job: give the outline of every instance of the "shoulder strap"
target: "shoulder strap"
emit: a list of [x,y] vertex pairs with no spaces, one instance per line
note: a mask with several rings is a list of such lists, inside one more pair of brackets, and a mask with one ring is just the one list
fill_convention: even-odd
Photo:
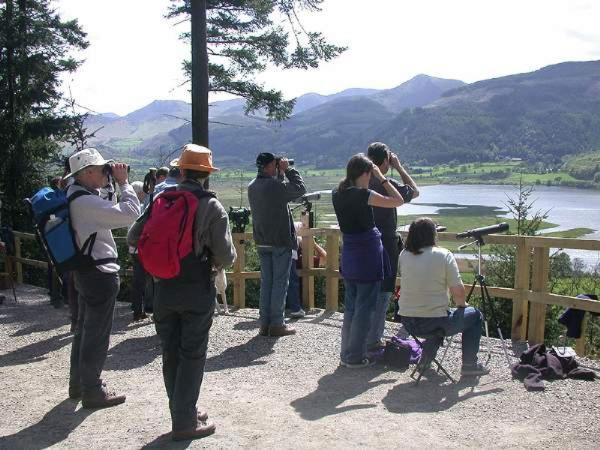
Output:
[[[92,233],[84,242],[80,250],[81,254],[85,255],[87,250],[87,256],[91,257],[93,246],[97,237],[97,233]],[[85,189],[81,189],[74,192],[66,198],[69,205],[75,200],[80,197],[87,195],[92,195],[92,193]],[[73,239],[75,234],[73,229]],[[72,229],[72,224],[70,224],[70,225]],[[103,260],[97,260],[99,261],[105,261]],[[99,263],[102,264],[106,262]]]

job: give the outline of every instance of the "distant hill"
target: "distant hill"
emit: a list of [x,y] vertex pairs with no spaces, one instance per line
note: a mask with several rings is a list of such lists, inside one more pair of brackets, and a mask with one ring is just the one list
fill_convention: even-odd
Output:
[[374,129],[371,136],[389,143],[413,159],[431,163],[435,162],[493,160],[499,157],[519,157],[528,159],[556,161],[565,156],[600,148],[600,61],[586,62],[571,62],[549,66],[533,72],[482,81],[448,91],[437,100],[424,107],[406,110]]
[[[392,89],[380,90],[361,88],[352,88],[327,96],[314,93],[305,94],[297,98],[292,118],[280,124],[266,122],[260,112],[252,116],[243,115],[244,103],[240,98],[212,104],[209,111],[212,117],[210,142],[218,159],[236,164],[239,160],[249,161],[261,149],[283,152],[312,164],[340,166],[339,157],[353,151],[364,150],[371,129],[406,108],[423,106],[436,99],[447,89],[451,89],[465,84],[459,81],[441,79],[420,75]],[[191,128],[187,123],[178,128],[152,135],[132,146],[132,155],[139,160],[146,155],[166,154],[191,139]]]
[[[600,149],[600,61],[570,62],[549,66],[533,72],[486,80],[466,85],[460,81],[418,75],[393,89],[379,90],[356,88],[329,95],[310,93],[298,97],[292,118],[282,123],[268,123],[259,112],[252,116],[244,116],[244,100],[234,99],[211,104],[210,142],[218,164],[227,166],[251,161],[258,151],[284,152],[297,160],[323,167],[341,167],[352,153],[365,150],[368,143],[378,140],[390,144],[404,159],[414,163],[429,163],[485,161],[508,157],[517,157],[529,160],[556,162],[568,156]],[[105,128],[98,133],[98,143],[112,156],[151,160],[158,155],[166,155],[191,139],[190,116],[190,105],[183,102],[157,101],[124,117],[108,115],[94,116],[89,124],[102,124]]]

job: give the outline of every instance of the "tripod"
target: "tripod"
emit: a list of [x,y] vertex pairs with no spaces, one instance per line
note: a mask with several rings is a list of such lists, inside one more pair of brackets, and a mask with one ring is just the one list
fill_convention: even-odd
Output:
[[[489,322],[495,325],[502,344],[503,351],[508,365],[510,366],[510,360],[505,340],[499,323],[494,304],[490,296],[486,282],[485,277],[482,273],[481,254],[481,247],[485,244],[481,235],[477,235],[475,241],[459,246],[458,249],[461,250],[469,246],[476,245],[478,252],[478,270],[465,301],[469,302],[476,287],[479,286],[480,293],[482,301],[482,309],[484,312],[484,326],[486,338],[488,338],[487,349],[487,359],[485,365],[487,366],[491,358],[491,344],[489,340]],[[447,352],[453,341],[453,336],[445,349],[440,364],[444,360]]]

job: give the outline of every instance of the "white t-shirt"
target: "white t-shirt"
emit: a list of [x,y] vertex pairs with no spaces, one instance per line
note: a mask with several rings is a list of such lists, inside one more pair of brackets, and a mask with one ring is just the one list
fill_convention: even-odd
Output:
[[401,278],[401,294],[399,304],[400,315],[408,317],[445,317],[447,314],[449,299],[448,287],[460,286],[462,282],[456,261],[452,253],[446,249],[438,247],[425,247],[422,254],[416,255],[406,250],[402,251],[399,258],[399,270]]

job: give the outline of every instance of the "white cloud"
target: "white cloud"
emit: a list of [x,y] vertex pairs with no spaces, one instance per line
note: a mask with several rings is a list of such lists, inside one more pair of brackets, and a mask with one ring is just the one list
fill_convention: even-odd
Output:
[[[268,71],[259,77],[269,85],[282,90],[290,97],[312,91],[327,94],[351,87],[391,88],[419,73],[471,81],[530,71],[547,65],[564,61],[600,59],[600,45],[594,39],[600,19],[600,2],[572,0],[359,0],[325,0],[323,13],[305,17],[305,27],[323,31],[332,42],[349,45],[349,50],[339,58],[313,71]],[[113,111],[123,114],[156,99],[189,99],[187,88],[176,88],[183,80],[180,64],[190,50],[177,38],[184,25],[177,30],[164,17],[169,0],[106,0],[99,2],[88,0],[60,0],[56,3],[67,18],[77,17],[89,35],[91,46],[85,53],[86,62],[72,78],[73,94],[85,105],[98,111]]]

